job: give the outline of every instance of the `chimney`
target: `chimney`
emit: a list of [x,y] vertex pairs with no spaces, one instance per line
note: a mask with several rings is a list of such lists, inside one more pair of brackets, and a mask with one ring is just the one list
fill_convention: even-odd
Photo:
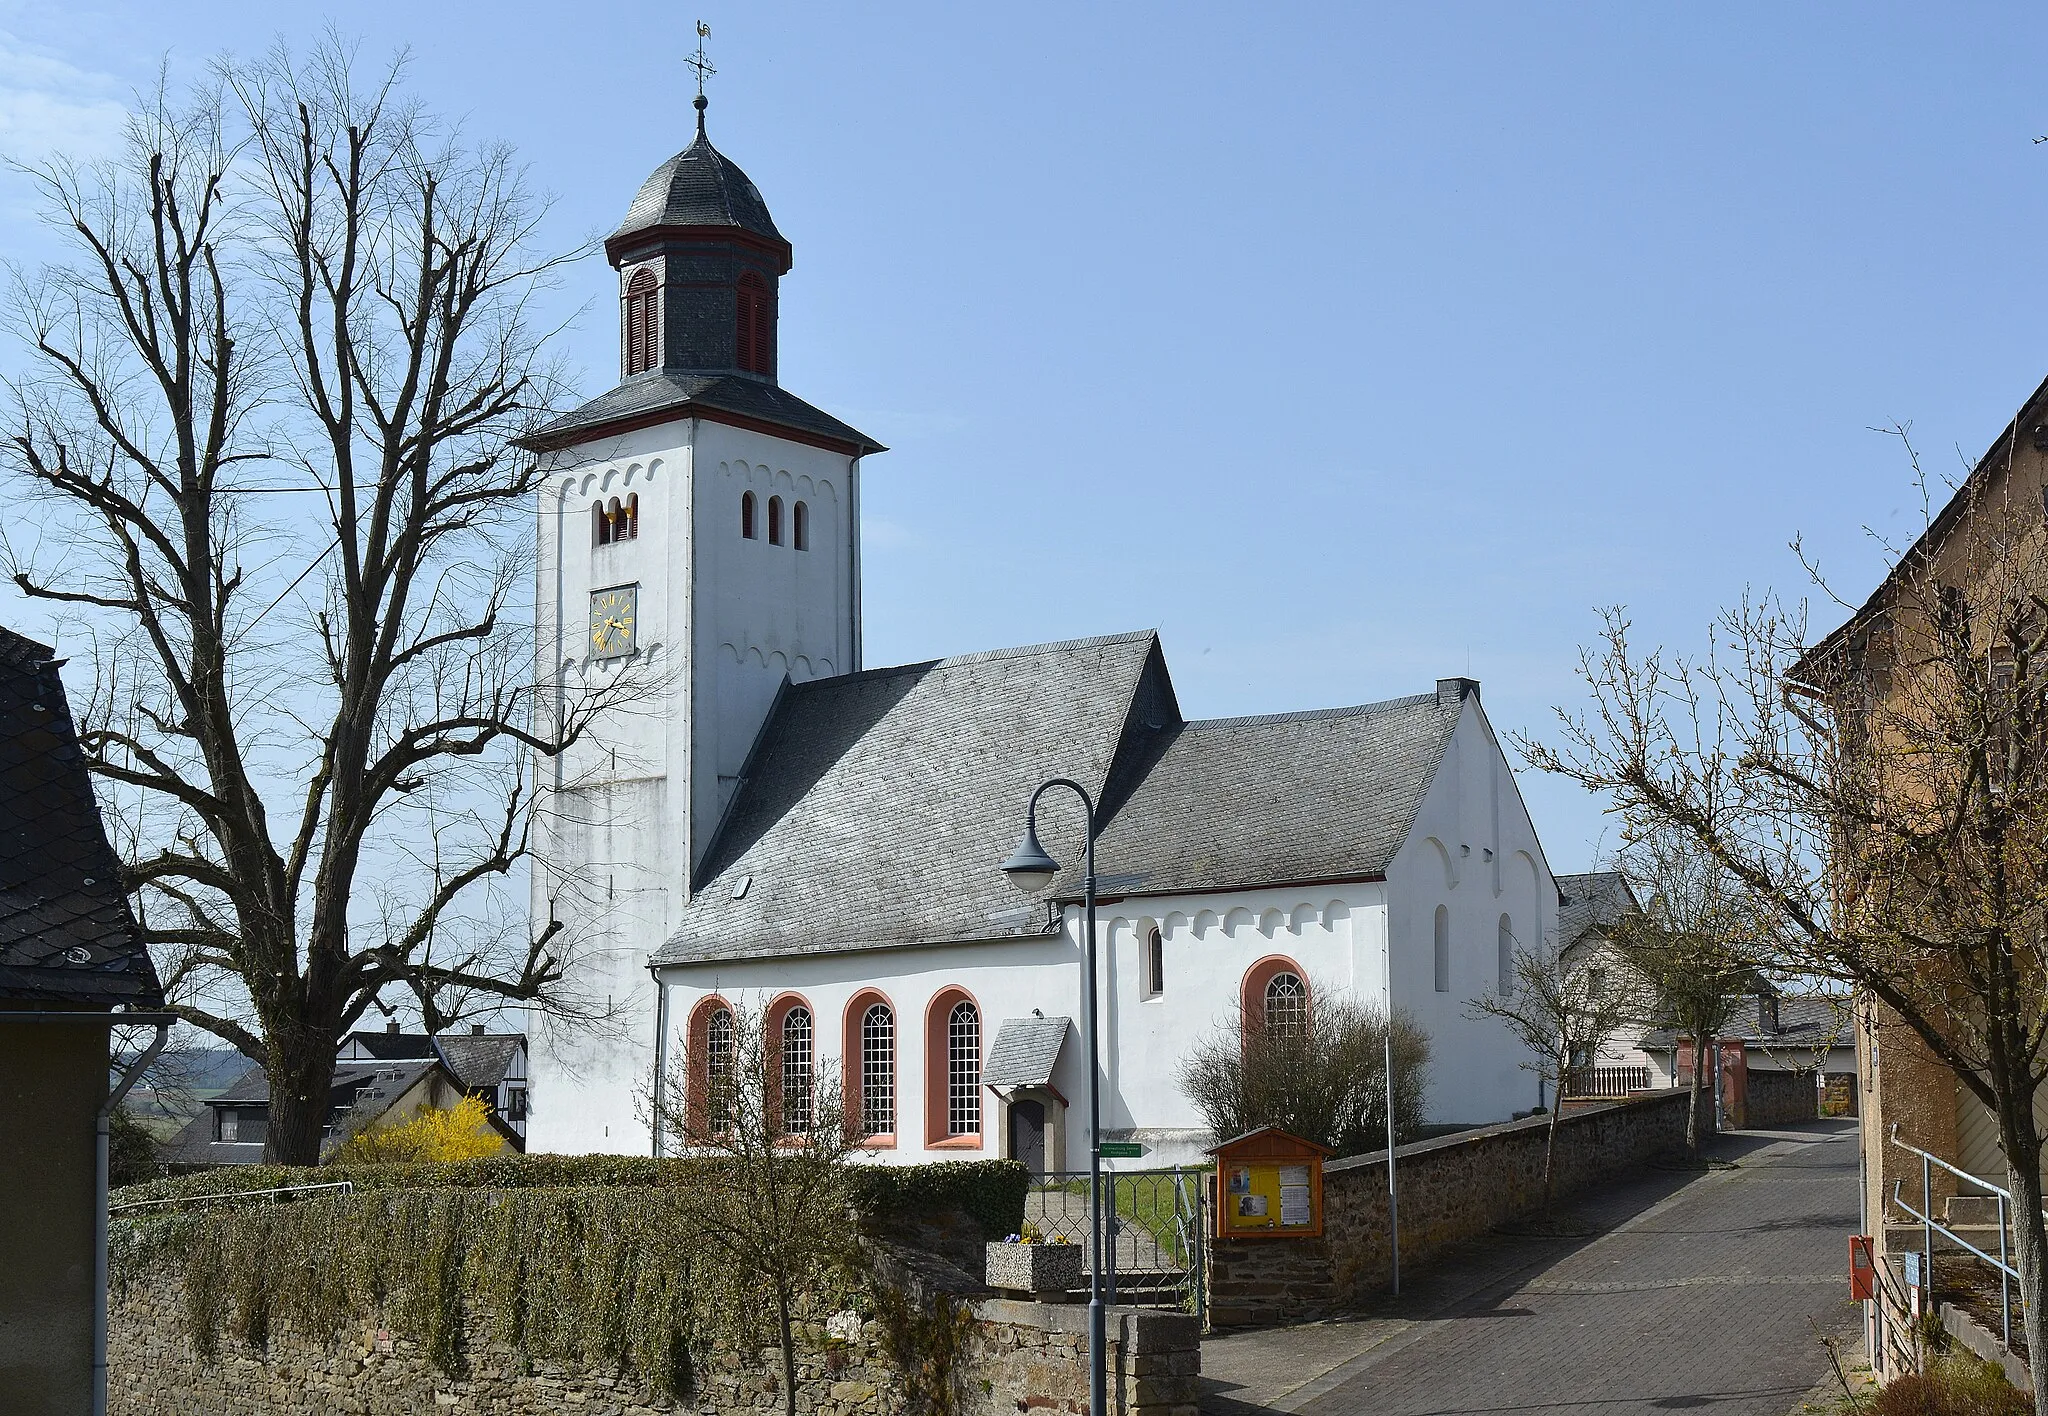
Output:
[[481,1036],[485,1034],[486,1029],[484,1024],[480,1023],[473,1023],[471,1026],[471,1034],[477,1036]]
[[1436,680],[1436,697],[1441,704],[1457,703],[1478,696],[1480,688],[1479,681],[1463,677],[1455,677]]
[[400,1023],[394,1019],[394,1020],[387,1021],[385,1030],[388,1035],[397,1035],[400,1031]]

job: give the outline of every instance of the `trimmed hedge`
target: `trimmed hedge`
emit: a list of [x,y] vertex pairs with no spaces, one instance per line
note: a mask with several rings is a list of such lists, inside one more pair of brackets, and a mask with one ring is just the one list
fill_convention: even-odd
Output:
[[[358,1191],[397,1190],[686,1188],[712,1179],[723,1164],[717,1160],[617,1156],[505,1155],[441,1164],[285,1166],[233,1166],[155,1180],[112,1191],[111,1202],[159,1201],[349,1181]],[[989,1238],[1020,1230],[1030,1173],[1016,1161],[987,1160],[906,1166],[862,1165],[853,1168],[855,1202],[870,1221],[884,1222],[954,1209],[971,1216]]]

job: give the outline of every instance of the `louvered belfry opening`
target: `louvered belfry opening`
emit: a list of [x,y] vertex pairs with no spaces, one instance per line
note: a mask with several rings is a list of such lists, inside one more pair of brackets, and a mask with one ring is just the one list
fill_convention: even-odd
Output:
[[624,373],[628,378],[659,364],[659,293],[657,280],[651,268],[642,267],[630,277],[625,293],[623,318],[625,351]]

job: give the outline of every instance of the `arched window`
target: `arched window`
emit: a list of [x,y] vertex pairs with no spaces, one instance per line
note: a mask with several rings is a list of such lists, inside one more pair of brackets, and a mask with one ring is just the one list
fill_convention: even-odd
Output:
[[792,509],[792,548],[801,552],[809,549],[809,514],[807,502],[799,500],[794,503]]
[[604,502],[600,500],[592,504],[592,527],[593,545],[600,546],[611,543],[611,521]]
[[614,540],[628,540],[637,538],[638,522],[638,494],[634,493],[626,498],[621,508],[620,519],[615,525]]
[[651,269],[643,267],[629,279],[624,300],[625,374],[630,377],[651,368],[658,362],[657,354],[659,319],[657,282]]
[[767,538],[770,544],[779,545],[783,544],[782,523],[783,502],[779,496],[771,496],[768,502],[767,515]]
[[713,1133],[729,1131],[734,1121],[734,1020],[730,1009],[720,1008],[712,1013],[708,1021],[706,1034],[707,1120]]
[[793,1136],[810,1132],[814,1117],[814,1031],[812,1015],[808,1007],[799,1004],[788,1008],[781,1017],[780,1028],[781,1073],[780,1092],[783,1131]]
[[1163,993],[1163,937],[1160,928],[1151,927],[1146,934],[1141,963],[1141,995],[1145,998],[1157,998]]
[[1438,993],[1448,993],[1451,987],[1450,978],[1450,932],[1447,906],[1439,904],[1435,910],[1433,932],[1434,988]]
[[1504,997],[1513,994],[1516,988],[1515,965],[1515,937],[1510,916],[1503,912],[1498,921],[1498,979],[1497,992]]
[[1296,1036],[1305,1030],[1308,1019],[1308,995],[1306,986],[1300,976],[1290,971],[1279,971],[1266,982],[1263,999],[1263,1024],[1268,1036]]
[[741,500],[741,528],[743,539],[755,539],[757,535],[756,524],[756,498],[751,491],[744,493]]
[[982,1129],[981,1082],[981,1029],[978,1011],[972,1002],[962,1001],[954,1006],[948,1017],[948,1136],[980,1136]]
[[744,371],[765,375],[770,373],[771,322],[767,286],[758,274],[749,271],[740,279],[737,295],[737,312],[736,351],[738,367]]
[[894,1011],[886,997],[874,988],[863,988],[847,1003],[841,1051],[842,1085],[849,1130],[870,1146],[889,1147],[895,1145],[897,1098],[896,1024]]

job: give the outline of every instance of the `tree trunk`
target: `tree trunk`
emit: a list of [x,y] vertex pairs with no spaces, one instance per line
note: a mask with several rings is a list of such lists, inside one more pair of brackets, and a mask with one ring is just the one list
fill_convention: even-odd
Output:
[[1697,1033],[1694,1040],[1694,1054],[1689,1087],[1689,1101],[1686,1128],[1685,1142],[1688,1159],[1698,1159],[1701,1153],[1700,1134],[1700,1117],[1707,1065],[1705,1047]]
[[785,1416],[797,1416],[797,1372],[789,1294],[782,1285],[777,1285],[778,1330],[783,1370]]
[[1553,1204],[1555,1168],[1555,1148],[1562,1112],[1564,1068],[1560,1067],[1558,1085],[1554,1096],[1546,1134],[1543,1182],[1543,1213],[1546,1219],[1551,1216]]
[[2044,1224],[2040,1137],[2033,1113],[2033,1088],[2028,1087],[2024,1096],[2002,1095],[1999,1119],[2008,1168],[2008,1186],[2014,1196],[2012,1265],[2018,1274],[2022,1303],[2022,1325],[2035,1382],[2035,1408],[2039,1416],[2048,1416],[2048,1224]]
[[272,1045],[266,1070],[271,1101],[263,1157],[266,1164],[318,1165],[332,1084],[335,1050],[331,1042],[301,1035],[295,1038],[277,1038]]

